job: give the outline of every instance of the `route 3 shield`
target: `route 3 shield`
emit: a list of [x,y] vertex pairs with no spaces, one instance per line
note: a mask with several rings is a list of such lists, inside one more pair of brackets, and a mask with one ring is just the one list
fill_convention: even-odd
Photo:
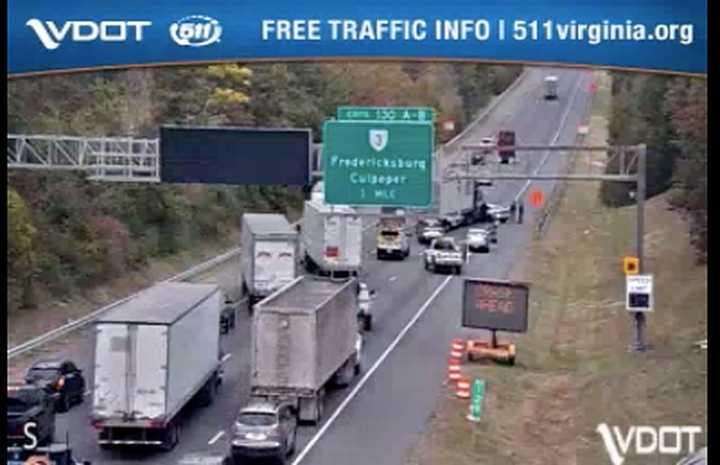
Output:
[[387,146],[389,139],[389,131],[386,129],[371,129],[369,132],[369,142],[371,146],[375,151],[379,152],[383,150]]

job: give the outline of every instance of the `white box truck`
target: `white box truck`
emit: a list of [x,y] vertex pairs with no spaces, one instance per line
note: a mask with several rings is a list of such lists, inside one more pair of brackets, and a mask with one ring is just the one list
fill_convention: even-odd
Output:
[[292,405],[298,420],[315,423],[319,422],[322,416],[324,391],[330,382],[345,387],[359,371],[362,340],[358,329],[357,312],[357,283],[355,279],[341,281],[309,275],[305,275],[257,304],[253,318],[252,331],[252,359],[251,392],[254,402],[286,402]]
[[241,269],[244,293],[248,295],[250,306],[268,296],[280,288],[294,280],[297,275],[297,260],[298,234],[282,214],[244,214],[242,218],[241,237]]
[[376,242],[376,256],[378,260],[382,260],[388,257],[396,257],[402,259],[407,258],[410,254],[410,243],[407,228],[407,220],[405,216],[395,215],[391,216],[381,216],[378,223]]
[[326,275],[347,274],[356,276],[360,270],[362,262],[362,216],[353,208],[346,206],[332,206],[319,202],[310,200],[305,202],[301,225],[300,243],[301,247],[301,258],[308,272],[318,274]]
[[220,337],[218,328],[221,305],[221,291],[217,285],[164,282],[156,285],[114,308],[95,322],[94,380],[92,414],[92,424],[98,431],[98,443],[103,448],[121,445],[152,445],[168,451],[178,443],[178,413],[194,397],[206,405],[211,404],[220,381]]

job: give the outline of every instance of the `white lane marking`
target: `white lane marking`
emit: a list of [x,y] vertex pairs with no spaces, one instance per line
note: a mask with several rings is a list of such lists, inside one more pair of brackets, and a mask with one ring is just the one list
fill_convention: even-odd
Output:
[[229,353],[227,354],[226,354],[222,357],[221,362],[224,362],[228,360],[233,356],[231,355],[233,354]]
[[397,276],[394,276],[388,279],[390,280],[388,281],[392,282],[396,280],[397,278]]
[[221,437],[225,435],[225,431],[223,430],[220,431],[208,441],[208,445],[212,445],[218,441]]
[[86,397],[90,395],[92,393],[90,392],[92,391],[88,390],[84,392],[83,396]]
[[400,342],[417,321],[425,312],[433,301],[451,280],[454,276],[448,276],[436,289],[428,299],[377,360],[338,407],[327,421],[308,443],[291,465],[298,465],[325,433],[344,409],[363,387],[368,380]]
[[[583,82],[582,76],[580,76],[577,81],[576,85],[571,98],[561,119],[561,121],[555,134],[549,145],[555,145],[565,125],[567,119],[573,106],[573,103],[580,87],[581,82]],[[533,176],[538,174],[547,161],[552,151],[547,151],[544,155],[537,167],[532,174]],[[533,180],[527,180],[524,186],[519,191],[513,200],[518,201],[531,184]]]
[[469,264],[470,263],[470,259],[472,252],[469,250],[468,250],[466,258],[466,264]]

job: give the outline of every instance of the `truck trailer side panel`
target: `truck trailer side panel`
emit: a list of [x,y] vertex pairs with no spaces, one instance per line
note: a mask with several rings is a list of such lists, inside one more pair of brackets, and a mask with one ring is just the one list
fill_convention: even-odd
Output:
[[[177,322],[170,327],[169,344],[170,351],[167,402],[169,412],[175,413],[187,401],[190,396],[198,391],[209,374],[215,370],[218,364],[219,349],[219,331],[218,327],[221,307],[220,292],[215,292]],[[198,350],[198,348],[209,348],[212,350]]]

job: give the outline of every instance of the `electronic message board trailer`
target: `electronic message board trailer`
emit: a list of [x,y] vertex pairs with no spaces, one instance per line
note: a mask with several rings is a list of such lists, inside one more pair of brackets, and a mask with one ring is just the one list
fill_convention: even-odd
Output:
[[468,328],[485,329],[492,332],[492,339],[490,343],[475,341],[470,341],[468,345],[468,359],[485,357],[508,362],[514,365],[515,355],[515,344],[497,344],[496,331],[523,333],[527,331],[528,321],[529,283],[501,280],[468,278],[464,280],[463,295],[462,326]]

